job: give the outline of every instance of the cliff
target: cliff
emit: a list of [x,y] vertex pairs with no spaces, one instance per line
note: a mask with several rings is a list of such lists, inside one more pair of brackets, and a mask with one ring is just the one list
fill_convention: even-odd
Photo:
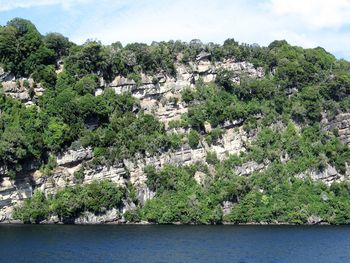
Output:
[[[167,130],[179,133],[188,133],[186,129],[174,129],[167,127],[170,121],[180,119],[181,115],[187,112],[189,106],[181,100],[181,93],[185,88],[194,87],[195,83],[200,79],[208,83],[215,80],[217,70],[224,69],[230,69],[235,73],[234,82],[238,84],[242,75],[257,78],[263,78],[264,74],[262,68],[256,68],[249,62],[236,62],[232,59],[218,63],[211,63],[208,59],[200,59],[187,65],[181,64],[176,65],[176,78],[164,75],[158,75],[158,84],[153,84],[151,76],[142,75],[141,83],[136,84],[135,81],[118,76],[109,84],[97,90],[95,96],[103,94],[103,88],[112,87],[117,94],[128,92],[140,100],[141,108],[147,112],[154,114],[159,120],[165,124]],[[143,169],[148,165],[153,165],[160,169],[167,164],[180,165],[186,165],[205,161],[208,152],[215,152],[220,160],[224,159],[230,154],[237,154],[245,151],[246,146],[254,136],[248,134],[242,128],[241,124],[238,120],[236,123],[226,123],[222,127],[225,131],[222,137],[215,145],[209,145],[203,139],[194,150],[185,143],[177,151],[171,150],[155,156],[126,159],[110,166],[99,165],[84,170],[84,174],[82,184],[88,184],[95,180],[107,179],[121,186],[125,186],[129,182],[136,187],[138,200],[143,204],[155,195],[146,185],[146,177]],[[0,187],[0,222],[13,222],[11,215],[12,208],[31,196],[36,188],[48,195],[68,186],[72,186],[76,184],[74,173],[93,158],[91,148],[81,148],[76,150],[69,150],[57,156],[57,166],[49,176],[43,174],[34,163],[31,167],[27,167],[22,179],[12,180],[8,177],[3,177]],[[35,90],[35,97],[31,100],[27,90],[24,86],[17,87],[19,81],[4,79],[3,83],[5,95],[21,100],[30,106],[43,92],[41,88]],[[121,214],[109,211],[106,220],[106,215],[99,217],[88,215],[87,219],[77,218],[75,223],[94,223],[121,220]],[[263,169],[266,165],[253,162],[248,162],[236,168],[237,175],[245,176],[255,171]],[[177,103],[173,103],[168,99],[178,97]],[[32,86],[33,79],[28,79]],[[211,129],[209,123],[207,129]],[[200,176],[196,180],[200,182]]]
[[[161,170],[164,165],[170,164],[180,166],[192,164],[205,161],[208,153],[215,153],[219,160],[224,160],[231,154],[238,154],[245,151],[256,137],[257,130],[248,133],[243,128],[243,123],[239,120],[233,122],[226,122],[220,127],[224,130],[222,138],[210,146],[202,137],[197,147],[193,149],[187,144],[182,145],[178,150],[170,150],[155,156],[144,157],[140,156],[129,159],[124,159],[112,165],[89,165],[93,157],[92,148],[71,149],[61,153],[56,158],[57,165],[49,175],[44,175],[35,163],[30,164],[22,177],[15,180],[3,176],[0,186],[0,222],[18,222],[11,217],[13,207],[19,205],[26,199],[31,197],[36,190],[42,191],[46,195],[55,193],[61,189],[78,184],[88,184],[96,180],[109,180],[124,188],[129,182],[136,188],[138,201],[143,205],[156,194],[148,188],[146,182],[147,178],[144,172],[145,167],[152,165]],[[188,104],[181,99],[181,92],[186,88],[193,88],[199,79],[205,83],[209,83],[215,81],[217,71],[221,69],[228,69],[234,72],[233,81],[239,85],[241,76],[259,79],[264,78],[263,68],[256,68],[249,62],[236,62],[232,59],[217,63],[212,63],[208,60],[200,58],[188,65],[176,64],[177,78],[161,74],[157,75],[157,83],[152,82],[152,76],[143,75],[140,84],[134,81],[118,75],[111,83],[107,84],[96,90],[95,96],[101,95],[107,87],[111,87],[118,94],[129,92],[135,97],[139,99],[141,108],[145,111],[155,115],[165,126],[167,131],[181,134],[189,132],[185,129],[169,128],[169,121],[179,120],[188,110]],[[123,215],[127,209],[135,209],[135,203],[124,203],[123,209],[119,211],[115,209],[97,216],[92,213],[85,213],[75,219],[75,223],[88,223],[125,222]],[[26,88],[14,80],[4,77],[2,82],[5,94],[31,105],[44,92],[43,88],[35,88],[35,96],[31,99]],[[321,171],[310,170],[297,175],[300,178],[310,178],[323,181],[328,184],[333,182],[344,181],[350,173],[348,168],[345,175],[340,174],[334,167],[330,166]],[[345,112],[336,116],[333,120],[323,119],[322,126],[325,131],[331,131],[338,128],[340,138],[344,143],[348,143],[348,135],[350,115]],[[248,176],[254,172],[263,171],[269,165],[269,161],[258,163],[254,161],[248,161],[235,168],[235,175],[240,176]],[[81,169],[83,164],[87,167],[83,171],[82,181],[77,182],[75,173]],[[198,171],[194,178],[199,185],[207,175]],[[229,213],[232,202],[225,201],[222,206],[225,213]],[[47,222],[54,223],[60,222],[56,216]],[[212,128],[208,122],[205,131],[210,132]],[[29,78],[30,88],[33,84],[33,80]],[[170,98],[177,98],[176,103]],[[10,76],[4,72],[2,76]]]
[[[350,63],[336,58],[322,48],[306,49],[289,45],[286,41],[275,41],[266,47],[244,44],[229,38],[221,45],[194,40],[188,43],[179,41],[155,42],[150,45],[134,42],[123,47],[119,42],[106,46],[97,41],[88,41],[82,45],[76,45],[60,34],[52,33],[42,36],[29,20],[15,19],[0,29],[0,45],[7,48],[0,56],[0,222],[53,223],[121,223],[132,222],[214,224],[225,222],[236,223],[274,223],[287,222],[299,224],[329,223],[334,224],[350,224],[350,191],[348,185],[350,154],[349,142],[350,126]],[[29,49],[19,50],[14,47],[23,45]]]

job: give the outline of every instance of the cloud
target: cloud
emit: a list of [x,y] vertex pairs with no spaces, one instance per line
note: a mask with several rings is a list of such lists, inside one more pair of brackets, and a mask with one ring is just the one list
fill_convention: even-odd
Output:
[[349,22],[350,12],[350,0],[333,0],[331,1],[325,0],[270,0],[267,5],[271,11],[272,14],[278,16],[287,16],[287,20],[295,22],[298,24],[301,22],[305,25],[314,30],[318,30],[324,28],[338,28]]
[[20,8],[28,8],[44,6],[59,5],[60,5],[66,9],[70,8],[73,5],[77,5],[86,3],[92,1],[86,0],[10,0],[12,1],[6,0],[0,0],[0,12],[4,11],[8,11]]

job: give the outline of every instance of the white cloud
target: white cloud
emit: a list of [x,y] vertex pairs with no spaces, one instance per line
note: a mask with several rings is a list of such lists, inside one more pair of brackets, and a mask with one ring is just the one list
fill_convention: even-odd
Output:
[[350,0],[271,0],[267,5],[271,11],[273,15],[282,16],[289,16],[286,18],[293,22],[297,23],[301,22],[305,25],[315,30],[323,28],[337,28],[349,22],[350,14]]
[[65,8],[69,8],[73,5],[84,4],[82,3],[90,2],[92,1],[87,0],[9,0],[0,0],[0,12],[3,11],[8,11],[19,8],[28,8],[41,6],[60,5]]

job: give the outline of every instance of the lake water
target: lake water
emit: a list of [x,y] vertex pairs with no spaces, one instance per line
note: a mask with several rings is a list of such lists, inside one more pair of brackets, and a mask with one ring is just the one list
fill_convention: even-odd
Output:
[[71,225],[0,225],[0,262],[109,262],[237,262],[241,263],[256,262],[318,262],[350,262],[350,227],[342,226],[202,226],[114,225],[75,226]]

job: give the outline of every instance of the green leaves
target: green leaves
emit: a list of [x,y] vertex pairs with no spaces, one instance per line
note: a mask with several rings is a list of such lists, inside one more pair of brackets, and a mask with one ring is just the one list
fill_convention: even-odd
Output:
[[61,149],[65,141],[66,141],[67,135],[69,131],[69,126],[62,121],[61,119],[57,118],[51,118],[48,123],[47,129],[45,129],[43,137],[44,142],[50,150],[55,151],[57,151]]
[[16,207],[13,216],[17,219],[23,220],[25,222],[39,223],[41,221],[48,218],[51,215],[57,215],[64,222],[71,222],[84,211],[92,212],[97,214],[113,208],[119,208],[123,197],[125,197],[125,189],[120,188],[115,184],[107,180],[99,181],[100,182],[95,181],[87,185],[81,186],[71,186],[59,191],[54,195],[49,195],[47,198],[42,191],[36,191],[31,199],[27,199],[22,206]]

